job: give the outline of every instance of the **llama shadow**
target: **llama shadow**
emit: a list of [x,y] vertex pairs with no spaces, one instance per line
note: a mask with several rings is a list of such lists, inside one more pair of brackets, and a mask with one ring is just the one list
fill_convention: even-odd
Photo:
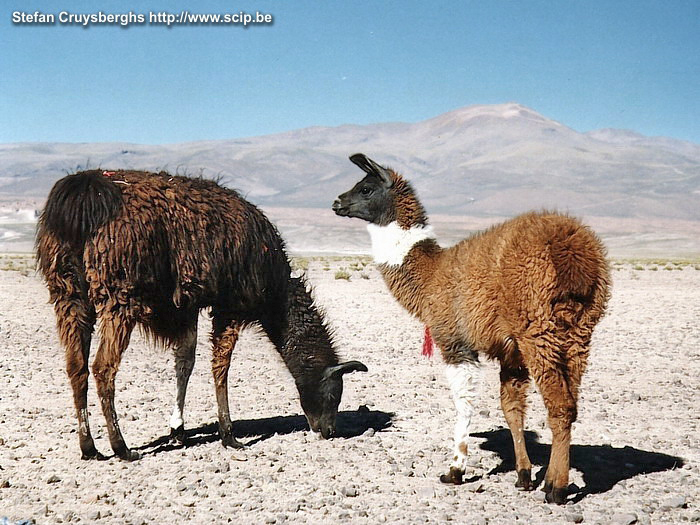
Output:
[[[588,495],[604,493],[610,490],[619,482],[639,475],[676,469],[684,466],[684,460],[679,457],[636,449],[628,446],[617,448],[607,445],[575,445],[571,445],[570,466],[582,473],[585,486],[581,488],[570,487],[571,501],[578,502]],[[512,439],[509,429],[501,428],[493,431],[470,434],[471,436],[486,439],[478,446],[482,449],[497,453],[502,462],[488,474],[502,473],[516,470]],[[539,443],[539,434],[526,430],[525,436],[528,453],[533,465],[548,465],[551,445]],[[534,480],[537,487],[544,479],[546,468],[542,467],[537,473]]]
[[[296,415],[233,421],[233,436],[242,441],[245,446],[250,446],[268,439],[276,434],[284,435],[304,431],[311,431],[304,415]],[[392,425],[394,414],[380,411],[372,411],[362,408],[356,411],[342,411],[337,414],[335,439],[348,439],[360,436],[369,430],[379,431],[387,429]],[[149,443],[135,448],[145,455],[150,455],[202,445],[220,440],[218,432],[218,423],[209,423],[199,427],[185,430],[183,443],[176,443],[170,435],[161,436]],[[244,438],[252,438],[246,442]]]

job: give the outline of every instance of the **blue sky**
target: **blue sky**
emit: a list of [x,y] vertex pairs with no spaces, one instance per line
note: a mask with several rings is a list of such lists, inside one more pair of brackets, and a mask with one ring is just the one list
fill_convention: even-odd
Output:
[[[131,2],[34,1],[30,2],[3,2],[0,14],[0,142],[50,141],[71,142],[122,141],[153,144],[262,135],[310,126],[422,120],[463,106],[516,101],[580,131],[608,127],[632,129],[647,135],[664,135],[700,143],[700,2],[696,0],[485,1],[279,0]],[[260,27],[134,26],[128,28],[13,25],[12,12],[78,13],[179,12],[184,9],[198,13],[263,12],[273,14],[274,24]]]

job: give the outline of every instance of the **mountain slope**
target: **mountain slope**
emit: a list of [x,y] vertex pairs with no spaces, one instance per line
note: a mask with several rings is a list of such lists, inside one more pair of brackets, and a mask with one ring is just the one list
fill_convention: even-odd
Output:
[[263,206],[313,207],[327,208],[338,193],[347,190],[362,174],[346,159],[351,153],[362,152],[404,173],[414,184],[430,212],[487,216],[507,216],[532,208],[549,207],[589,216],[646,217],[700,220],[700,145],[666,138],[648,138],[632,132],[607,129],[582,134],[516,103],[458,109],[422,122],[307,128],[281,134],[236,140],[206,141],[157,146],[120,143],[75,144],[47,143],[24,143],[0,145],[0,198],[45,196],[57,178],[83,167],[150,169],[217,177]]

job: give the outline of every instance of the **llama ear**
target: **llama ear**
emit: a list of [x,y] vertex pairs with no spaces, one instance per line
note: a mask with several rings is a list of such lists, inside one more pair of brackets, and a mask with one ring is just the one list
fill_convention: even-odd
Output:
[[349,157],[352,162],[359,167],[369,175],[374,175],[378,177],[386,187],[391,187],[393,184],[393,179],[389,171],[372,160],[363,154],[358,153]]
[[368,368],[362,363],[358,361],[349,361],[347,362],[338,364],[338,365],[327,367],[324,373],[324,377],[340,378],[343,374],[358,371],[367,372]]

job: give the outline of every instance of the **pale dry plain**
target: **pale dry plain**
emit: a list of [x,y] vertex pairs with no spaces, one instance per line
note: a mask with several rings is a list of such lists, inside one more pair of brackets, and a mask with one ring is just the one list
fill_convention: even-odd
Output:
[[[441,485],[437,478],[449,461],[454,413],[439,357],[429,360],[420,356],[422,328],[392,300],[373,264],[355,259],[311,259],[307,273],[335,331],[341,356],[363,360],[370,372],[347,376],[339,421],[341,436],[324,442],[309,431],[300,410],[294,383],[270,344],[253,330],[247,332],[237,348],[230,376],[231,410],[240,440],[248,445],[242,452],[224,449],[217,440],[215,399],[209,369],[208,319],[201,316],[197,363],[192,377],[186,410],[187,444],[182,449],[167,444],[168,421],[175,390],[173,358],[149,347],[135,334],[118,376],[117,405],[126,441],[145,455],[139,462],[80,460],[70,391],[46,290],[32,270],[22,270],[26,263],[3,255],[0,277],[0,521],[32,520],[36,523],[491,523],[557,524],[566,523],[674,523],[700,521],[700,380],[700,265],[616,264],[610,312],[596,331],[590,367],[583,382],[578,421],[573,434],[571,503],[562,507],[543,504],[543,492],[517,492],[509,434],[499,407],[497,366],[484,362],[485,378],[471,436],[472,479],[460,487]],[[540,396],[532,391],[527,440],[538,482],[543,476],[551,441]],[[100,451],[111,454],[91,378],[89,397],[92,427]],[[342,268],[351,280],[335,277]]]

